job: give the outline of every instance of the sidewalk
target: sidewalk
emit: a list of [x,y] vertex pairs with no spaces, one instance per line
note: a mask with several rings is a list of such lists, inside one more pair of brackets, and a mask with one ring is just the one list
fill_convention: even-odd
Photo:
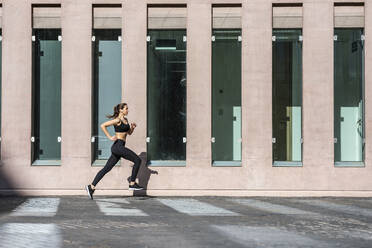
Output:
[[0,198],[0,248],[11,247],[26,247],[30,248],[43,247],[167,247],[183,248],[200,247],[364,247],[372,247],[372,198],[259,198],[195,197],[98,197],[92,201],[87,197],[77,196],[75,197],[34,197],[30,198],[4,197]]

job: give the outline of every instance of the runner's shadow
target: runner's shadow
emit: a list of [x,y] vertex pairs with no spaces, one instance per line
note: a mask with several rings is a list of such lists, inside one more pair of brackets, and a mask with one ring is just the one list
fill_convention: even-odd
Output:
[[[152,174],[158,175],[157,174],[159,173],[157,171],[149,169],[147,163],[147,156],[146,152],[142,152],[139,154],[139,158],[140,156],[142,162],[141,163],[140,169],[137,177],[140,186],[144,187],[144,189],[142,190],[133,191],[133,196],[136,197],[141,196],[152,197],[147,195],[147,189],[148,183]],[[130,177],[128,177],[128,182],[130,181]]]

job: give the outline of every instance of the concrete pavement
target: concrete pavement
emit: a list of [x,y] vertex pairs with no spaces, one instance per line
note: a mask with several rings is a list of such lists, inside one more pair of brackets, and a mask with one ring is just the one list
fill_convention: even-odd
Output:
[[93,201],[84,196],[51,196],[49,197],[0,197],[0,248],[17,247],[35,248],[40,247],[145,247],[174,247],[178,248],[205,247],[355,247],[372,247],[372,198],[283,198],[241,197],[237,198],[223,197],[111,197],[97,196]]

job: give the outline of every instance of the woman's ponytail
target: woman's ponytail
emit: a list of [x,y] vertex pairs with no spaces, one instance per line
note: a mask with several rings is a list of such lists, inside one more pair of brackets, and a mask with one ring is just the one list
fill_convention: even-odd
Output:
[[116,105],[113,110],[115,112],[111,115],[106,115],[107,118],[114,119],[118,117],[121,109],[122,109],[128,104],[124,103],[120,103]]

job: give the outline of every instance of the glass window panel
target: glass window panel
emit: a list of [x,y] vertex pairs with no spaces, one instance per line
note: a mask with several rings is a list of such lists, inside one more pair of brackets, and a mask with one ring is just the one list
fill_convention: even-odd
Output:
[[278,161],[297,162],[302,161],[302,82],[302,43],[299,38],[302,32],[302,29],[273,29],[273,36],[277,37],[273,43],[272,49],[273,55],[273,85],[272,90],[273,104],[272,109],[273,117],[273,161]]
[[364,43],[361,39],[363,32],[363,28],[336,28],[334,31],[337,39],[334,43],[334,121],[335,143],[334,150],[335,162],[362,162],[364,159],[364,94]]
[[61,43],[57,37],[62,34],[60,29],[34,29],[33,32],[35,39],[33,43],[33,128],[32,128],[35,139],[33,150],[33,160],[60,160],[61,152],[61,146],[57,138],[61,136]]
[[213,29],[214,40],[212,43],[212,136],[215,140],[212,143],[212,162],[225,161],[241,161],[241,42],[238,38],[241,34],[241,29]]
[[186,160],[186,143],[183,142],[183,138],[186,137],[186,43],[183,38],[186,34],[186,30],[148,30],[148,36],[150,36],[150,40],[147,44],[147,135],[150,139],[147,145],[147,152],[148,160]]
[[[121,29],[101,29],[99,30],[93,30],[93,34],[95,37],[95,42],[93,42],[93,76],[93,102],[92,135],[95,139],[93,143],[93,161],[98,160],[107,160],[111,154],[111,150],[110,150],[112,143],[105,135],[100,127],[102,123],[108,120],[106,116],[113,113],[114,106],[121,102],[121,71],[122,45],[118,38],[121,34]],[[109,129],[108,130],[112,136],[115,133],[113,128]]]

